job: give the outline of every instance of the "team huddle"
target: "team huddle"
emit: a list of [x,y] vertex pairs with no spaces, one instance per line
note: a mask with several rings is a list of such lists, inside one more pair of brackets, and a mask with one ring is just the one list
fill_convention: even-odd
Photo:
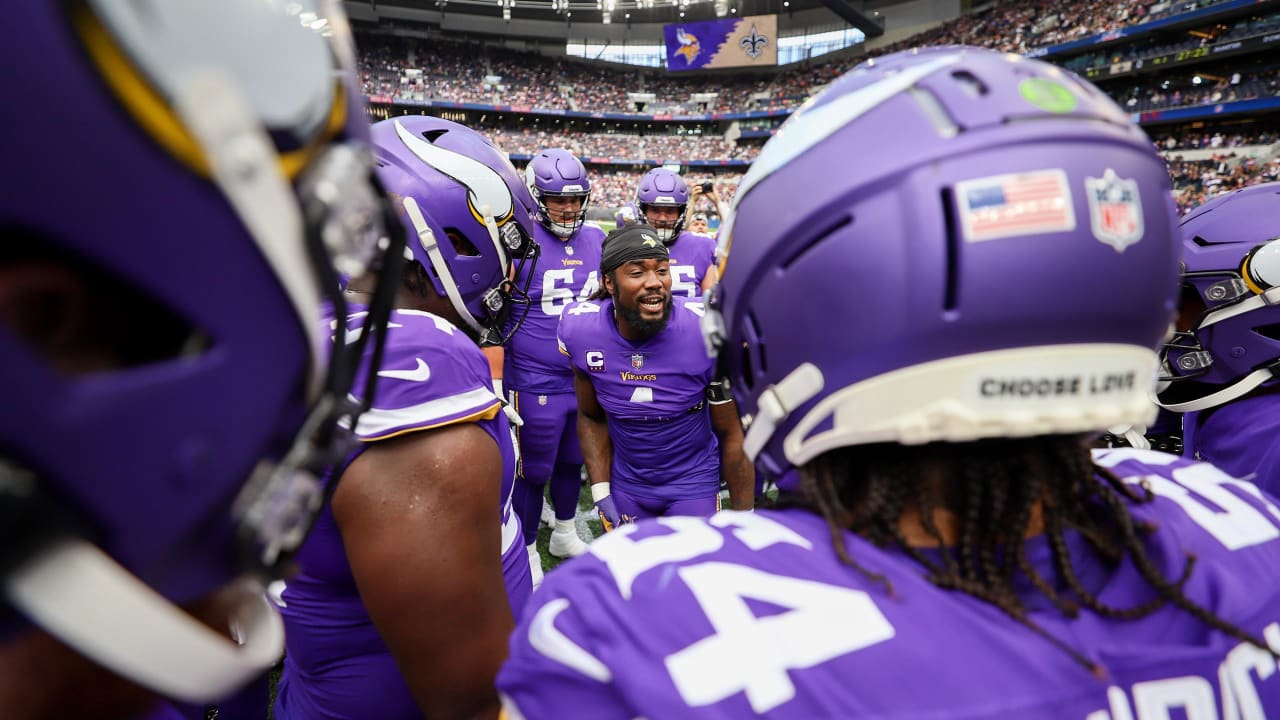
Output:
[[[19,117],[0,143],[17,183],[0,203],[15,239],[0,257],[0,359],[10,411],[0,441],[0,512],[7,549],[0,660],[0,716],[20,718],[266,716],[268,671],[284,657],[270,712],[276,718],[1040,717],[1113,720],[1266,718],[1280,711],[1280,186],[1263,184],[1221,196],[1178,221],[1165,162],[1122,110],[1084,79],[1040,61],[963,46],[905,51],[857,66],[794,114],[751,166],[714,236],[693,212],[697,191],[672,169],[647,172],[610,233],[589,221],[591,173],[568,149],[545,148],[521,172],[478,131],[440,118],[402,115],[368,125],[353,79],[347,26],[333,3],[314,8],[335,32],[317,34],[275,3],[135,5],[97,0],[74,6],[25,2],[10,12],[24,38],[0,49],[8,66],[28,68],[5,91],[33,98],[54,79],[78,92],[51,99],[47,118]],[[545,574],[535,543],[545,496],[554,510],[549,553],[569,560]],[[584,480],[606,534],[581,538],[574,519]],[[57,142],[77,159],[70,174],[34,148]],[[65,198],[83,198],[86,212],[65,212]],[[1158,452],[1175,435],[1182,453]]]

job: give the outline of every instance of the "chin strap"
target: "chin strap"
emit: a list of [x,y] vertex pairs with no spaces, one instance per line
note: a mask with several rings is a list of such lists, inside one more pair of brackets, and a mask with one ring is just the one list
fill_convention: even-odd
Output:
[[1158,403],[1161,407],[1171,411],[1183,413],[1204,410],[1224,404],[1239,398],[1271,380],[1277,377],[1277,370],[1269,366],[1256,369],[1237,381],[1214,392],[1196,399],[1177,403],[1167,403],[1162,401]]
[[402,203],[418,237],[420,245],[427,254],[430,261],[445,290],[446,295],[454,309],[462,320],[477,334],[484,334],[484,329],[473,317],[467,308],[446,261],[440,251],[438,243],[414,197],[404,196]]
[[260,588],[245,585],[234,599],[229,630],[236,640],[215,632],[151,589],[95,546],[80,540],[64,540],[33,556],[5,579],[5,594],[9,602],[40,627],[90,659],[124,677],[170,697],[186,702],[205,703],[220,699],[272,666],[284,654],[283,622]]

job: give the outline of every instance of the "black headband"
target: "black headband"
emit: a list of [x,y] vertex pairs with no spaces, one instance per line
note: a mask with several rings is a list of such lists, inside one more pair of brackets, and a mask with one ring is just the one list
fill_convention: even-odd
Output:
[[638,260],[652,259],[669,260],[669,249],[659,240],[656,230],[652,227],[643,223],[624,226],[611,232],[603,242],[600,271],[603,276],[625,263]]

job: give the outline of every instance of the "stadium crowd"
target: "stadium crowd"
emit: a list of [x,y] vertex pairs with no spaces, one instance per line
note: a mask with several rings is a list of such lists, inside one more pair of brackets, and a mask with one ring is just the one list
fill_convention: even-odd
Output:
[[552,130],[523,127],[498,127],[486,130],[495,143],[510,154],[531,155],[546,147],[564,147],[580,157],[597,158],[670,160],[689,161],[753,160],[759,151],[759,147],[731,142],[718,135],[663,135],[655,134],[643,135],[619,133],[601,133],[560,129]]
[[[769,77],[716,77],[713,88],[705,78],[668,78],[651,69],[607,66],[465,42],[433,40],[430,63],[417,55],[415,39],[365,31],[360,38],[363,89],[368,96],[413,101],[444,101],[558,110],[664,113],[721,113],[794,107],[834,78],[861,60],[916,46],[947,44],[969,44],[1018,53],[1213,4],[1223,0],[1194,0],[1174,2],[1084,0],[1015,2],[1008,0],[864,54],[821,62],[803,63],[788,71]],[[1267,31],[1277,22],[1275,14],[1239,20],[1223,38],[1241,37]],[[638,105],[627,93],[652,93],[656,99]],[[692,94],[716,91],[714,101],[694,101]],[[1100,59],[1092,55],[1074,62],[1094,64]],[[1156,94],[1159,88],[1144,88],[1146,95]]]
[[[717,78],[715,99],[695,102],[689,96],[707,89],[705,80],[663,76],[649,69],[612,67],[464,42],[434,42],[429,64],[415,54],[416,42],[409,38],[367,33],[361,40],[362,79],[368,95],[419,101],[440,100],[532,108],[659,113],[711,113],[794,107],[864,56],[805,64],[771,77]],[[918,45],[969,44],[1018,53],[1214,4],[1213,0],[1176,2],[1076,0],[1068,2],[1037,0],[1030,2],[1002,2],[871,52],[871,57]],[[514,155],[531,155],[546,147],[563,147],[584,158],[678,161],[753,160],[760,150],[760,142],[730,142],[715,134],[668,135],[575,130],[558,123],[555,128],[515,126],[485,128],[497,145]],[[1204,72],[1144,77],[1104,87],[1127,111],[1141,112],[1280,95],[1280,79],[1273,63],[1255,61]],[[1280,13],[1265,13],[1241,18],[1179,43],[1149,41],[1067,59],[1066,66],[1079,70],[1250,37],[1280,27]],[[1171,161],[1180,207],[1184,212],[1205,198],[1239,184],[1254,165],[1225,154],[1221,161]],[[1277,132],[1265,129],[1231,133],[1184,130],[1159,132],[1153,139],[1161,151],[1273,143]],[[597,182],[593,202],[600,207],[616,207],[631,200],[641,170],[632,166],[605,170],[592,166]],[[627,95],[634,92],[653,93],[654,99],[638,104]],[[768,129],[778,123],[762,120],[743,129]]]
[[1280,11],[1267,14],[1255,15],[1232,20],[1229,26],[1219,25],[1181,40],[1174,42],[1158,37],[1116,47],[1081,54],[1063,61],[1062,66],[1081,73],[1094,68],[1103,68],[1126,62],[1136,63],[1160,56],[1181,53],[1188,53],[1217,44],[1241,40],[1273,32],[1280,27]]
[[1159,149],[1166,150],[1180,150],[1208,148],[1213,149],[1257,145],[1270,145],[1280,139],[1280,132],[1275,128],[1251,128],[1225,132],[1221,129],[1207,130],[1200,128],[1183,128],[1173,131],[1162,131],[1154,133],[1153,139]]
[[1262,159],[1251,157],[1241,157],[1233,152],[1225,152],[1204,160],[1185,160],[1178,156],[1166,160],[1174,185],[1174,193],[1180,214],[1185,214],[1215,197],[1246,186],[1280,180],[1280,158]]
[[1280,95],[1280,80],[1276,76],[1276,67],[1270,66],[1264,69],[1243,73],[1234,72],[1216,79],[1197,73],[1186,73],[1158,79],[1149,79],[1124,86],[1105,88],[1127,111],[1139,112],[1231,102]]
[[[417,42],[411,38],[368,33],[361,37],[361,81],[365,95],[404,101],[442,101],[559,110],[578,110],[595,112],[700,113],[741,112],[744,108],[761,109],[789,106],[783,98],[756,100],[756,96],[767,95],[775,79],[718,79],[713,89],[704,82],[662,78],[636,69],[604,67],[568,58],[553,59],[539,53],[508,50],[461,41],[433,41],[430,63],[416,55]],[[628,93],[652,93],[655,98],[638,106]],[[714,100],[691,100],[691,93],[716,93]]]
[[[589,165],[588,172],[591,183],[591,206],[610,218],[618,207],[635,201],[638,183],[648,168],[642,167],[616,168],[601,168]],[[743,173],[727,170],[714,175],[692,172],[685,175],[686,183],[691,187],[706,181],[712,181],[721,200],[727,203],[731,201]],[[694,209],[714,212],[714,208],[709,201],[699,198],[695,203]]]

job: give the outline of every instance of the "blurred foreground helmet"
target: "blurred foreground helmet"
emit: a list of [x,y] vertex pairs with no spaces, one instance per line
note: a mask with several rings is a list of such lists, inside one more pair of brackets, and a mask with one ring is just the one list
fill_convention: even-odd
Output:
[[1178,275],[1176,220],[1167,170],[1144,134],[1102,92],[1068,72],[1042,62],[980,49],[949,47],[894,54],[859,65],[798,111],[766,146],[739,187],[729,227],[721,229],[728,258],[705,324],[710,346],[717,349],[747,426],[746,450],[776,476],[836,447],[887,442],[906,444],[1099,431],[1114,424],[1150,424],[1157,348],[1172,318]]
[[[414,257],[425,267],[437,294],[446,298],[479,339],[501,345],[513,333],[530,307],[527,290],[533,272],[515,273],[516,266],[537,262],[538,248],[533,236],[537,213],[532,195],[506,157],[478,132],[459,124],[429,116],[407,116],[380,121],[372,127],[378,174],[399,205],[410,232],[409,246]],[[525,285],[517,288],[511,279],[523,276]]]
[[[578,158],[565,149],[552,148],[541,151],[533,158],[525,170],[526,183],[541,212],[541,221],[546,228],[559,237],[570,238],[585,222],[590,194],[590,183],[585,166]],[[553,219],[546,205],[547,197],[572,197],[581,198],[582,206],[571,221],[565,222]]]
[[[0,138],[8,178],[0,211],[6,241],[0,255],[0,484],[0,546],[6,605],[1,634],[17,633],[29,620],[105,667],[168,696],[194,702],[216,699],[276,662],[282,650],[281,622],[259,592],[246,592],[233,607],[230,633],[215,633],[174,606],[206,595],[247,571],[270,575],[297,549],[324,499],[318,478],[347,448],[340,424],[359,414],[347,401],[357,355],[368,340],[333,339],[321,320],[323,303],[342,304],[338,278],[375,270],[398,277],[404,236],[374,178],[362,106],[352,83],[350,40],[342,13],[331,3],[85,0],[81,2],[21,2],[8,7],[0,63],[15,70],[2,89],[12,113]],[[56,288],[38,307],[15,305],[12,300],[44,277]],[[385,318],[391,295],[370,311]]]
[[1227,403],[1280,378],[1280,182],[1244,188],[1215,198],[1186,216],[1182,222],[1184,302],[1204,307],[1187,332],[1177,333],[1165,347],[1162,379],[1169,383],[1160,393],[1160,403],[1169,409],[1182,412],[1201,410]]

